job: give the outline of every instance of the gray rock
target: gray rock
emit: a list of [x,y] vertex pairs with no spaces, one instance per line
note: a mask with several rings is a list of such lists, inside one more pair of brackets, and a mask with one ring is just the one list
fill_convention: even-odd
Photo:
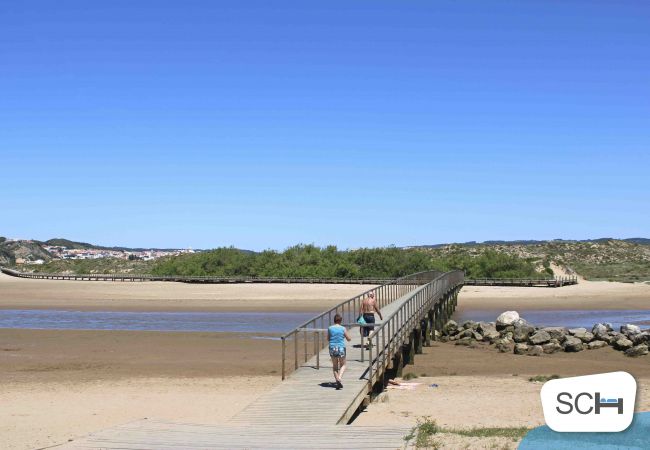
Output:
[[490,331],[485,331],[483,335],[483,341],[493,343],[497,340],[500,339],[500,335],[495,329]]
[[563,343],[563,347],[566,352],[578,352],[583,350],[583,344],[581,340],[577,338],[572,336],[567,336]]
[[496,327],[494,323],[490,322],[479,322],[478,325],[477,331],[483,334],[484,334],[489,331],[496,331]]
[[513,340],[516,342],[523,343],[527,342],[530,335],[534,332],[534,328],[526,325],[522,326],[516,327],[513,333]]
[[625,351],[625,355],[631,357],[636,357],[643,356],[648,354],[648,346],[644,344],[643,344],[630,348]]
[[452,320],[449,320],[443,327],[443,334],[450,335],[451,335],[455,334],[458,330],[458,323]]
[[590,332],[587,331],[587,332],[579,334],[576,334],[575,337],[576,337],[582,340],[582,341],[586,343],[590,342],[594,339],[594,335]]
[[534,345],[528,349],[527,355],[530,356],[539,356],[543,355],[544,352],[542,346],[538,345]]
[[482,341],[484,337],[479,333],[476,331],[471,331],[472,337],[474,340],[478,341]]
[[542,345],[543,352],[547,354],[551,354],[562,350],[562,346],[559,343],[555,342],[549,342],[549,343]]
[[581,328],[573,328],[568,330],[568,333],[574,336],[577,334],[583,334],[587,332],[587,329],[585,328],[579,327]]
[[596,341],[592,341],[587,344],[587,348],[591,350],[606,347],[608,346],[607,342],[599,340],[594,340]]
[[473,338],[473,331],[470,329],[462,329],[464,330],[460,330],[460,332],[454,336],[454,338],[459,339],[466,338],[464,337]]
[[455,341],[455,345],[471,346],[473,345],[475,341],[470,337],[464,337]]
[[496,325],[497,329],[506,327],[513,324],[517,320],[520,318],[519,314],[515,311],[506,311],[499,315],[496,320]]
[[511,324],[516,328],[518,327],[531,326],[526,320],[520,317],[520,318],[516,320]]
[[500,339],[502,340],[497,340],[495,343],[495,347],[499,352],[504,353],[510,353],[513,351],[513,347],[512,343],[506,340]]
[[604,340],[608,335],[608,330],[606,326],[603,324],[599,323],[594,325],[592,329],[592,333],[596,338],[600,340]]
[[514,340],[513,339],[513,332],[509,331],[505,333],[501,333],[501,335],[502,339],[506,339],[510,341]]
[[539,345],[547,343],[550,341],[551,337],[549,333],[543,330],[541,330],[536,332],[529,337],[529,342],[534,345]]
[[620,327],[620,332],[628,336],[641,333],[641,330],[639,326],[634,325],[630,324],[627,324]]
[[650,333],[646,331],[645,331],[638,334],[633,335],[630,339],[632,340],[634,345],[638,345],[650,343]]
[[629,349],[633,346],[633,342],[630,340],[624,337],[619,337],[613,344],[614,348],[618,350],[625,350]]
[[559,341],[558,342],[563,340],[565,335],[569,332],[568,331],[567,329],[563,327],[546,327],[541,330],[548,332],[552,339],[556,339]]
[[478,326],[478,323],[472,320],[466,320],[461,324],[461,328],[465,329],[469,329],[476,330]]
[[516,343],[514,347],[514,353],[520,355],[526,354],[528,352],[529,348],[530,347],[526,344],[520,343]]
[[603,323],[603,324],[607,329],[608,333],[609,332],[613,331],[613,327],[611,323]]

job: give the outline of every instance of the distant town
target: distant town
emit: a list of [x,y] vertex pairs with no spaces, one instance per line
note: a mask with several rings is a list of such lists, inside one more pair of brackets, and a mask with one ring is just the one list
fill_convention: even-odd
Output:
[[[24,257],[16,256],[15,263],[18,265],[41,265],[46,263],[50,260],[85,260],[90,259],[94,260],[106,258],[149,261],[168,256],[175,256],[188,253],[195,253],[194,249],[119,249],[97,248],[71,248],[59,245],[46,245],[41,244],[41,248],[49,254],[48,260],[41,258],[36,258],[32,255]],[[36,241],[24,240],[14,240],[23,243],[31,243],[36,244]],[[12,243],[13,239],[7,239],[6,243]]]

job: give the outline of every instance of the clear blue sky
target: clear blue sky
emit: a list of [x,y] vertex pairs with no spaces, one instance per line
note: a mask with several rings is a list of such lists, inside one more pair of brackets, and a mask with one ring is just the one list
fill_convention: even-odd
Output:
[[650,236],[650,4],[643,1],[257,1],[14,1],[0,4],[0,235],[41,239],[62,237],[108,245],[210,248],[227,244],[249,249],[282,248],[296,243],[335,244],[341,247],[408,245],[494,239],[534,239]]

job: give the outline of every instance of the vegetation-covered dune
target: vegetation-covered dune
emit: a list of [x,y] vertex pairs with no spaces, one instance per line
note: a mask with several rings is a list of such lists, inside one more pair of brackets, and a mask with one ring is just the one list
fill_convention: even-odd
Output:
[[[493,241],[481,243],[448,244],[407,248],[367,248],[352,250],[341,250],[333,246],[321,248],[313,245],[297,245],[282,251],[267,250],[260,253],[230,248],[221,248],[151,261],[129,260],[110,258],[91,260],[53,260],[38,241],[11,241],[0,239],[0,265],[14,266],[17,257],[32,259],[42,258],[46,264],[35,266],[27,265],[18,268],[29,271],[81,273],[150,273],[166,275],[351,278],[392,278],[419,271],[435,269],[441,270],[462,269],[471,278],[509,278],[550,277],[554,275],[553,268],[561,268],[566,273],[579,275],[591,280],[632,281],[650,281],[650,247],[648,239],[639,238],[623,240],[603,239],[584,241]],[[56,240],[56,244],[87,248],[105,248],[66,240]]]

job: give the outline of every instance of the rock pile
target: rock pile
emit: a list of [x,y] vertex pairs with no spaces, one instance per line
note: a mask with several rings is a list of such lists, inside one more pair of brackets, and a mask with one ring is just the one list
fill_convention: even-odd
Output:
[[621,326],[619,332],[613,330],[611,324],[605,323],[595,324],[590,331],[585,328],[545,327],[535,327],[519,316],[516,311],[507,311],[498,316],[495,322],[476,322],[469,320],[460,324],[450,319],[443,327],[440,340],[444,342],[453,341],[457,345],[473,345],[478,342],[484,342],[494,346],[500,353],[512,352],[519,355],[539,356],[561,351],[568,352],[576,352],[601,348],[610,346],[625,353],[626,356],[635,357],[648,355],[650,343],[650,330],[641,330],[638,326],[629,324]]

